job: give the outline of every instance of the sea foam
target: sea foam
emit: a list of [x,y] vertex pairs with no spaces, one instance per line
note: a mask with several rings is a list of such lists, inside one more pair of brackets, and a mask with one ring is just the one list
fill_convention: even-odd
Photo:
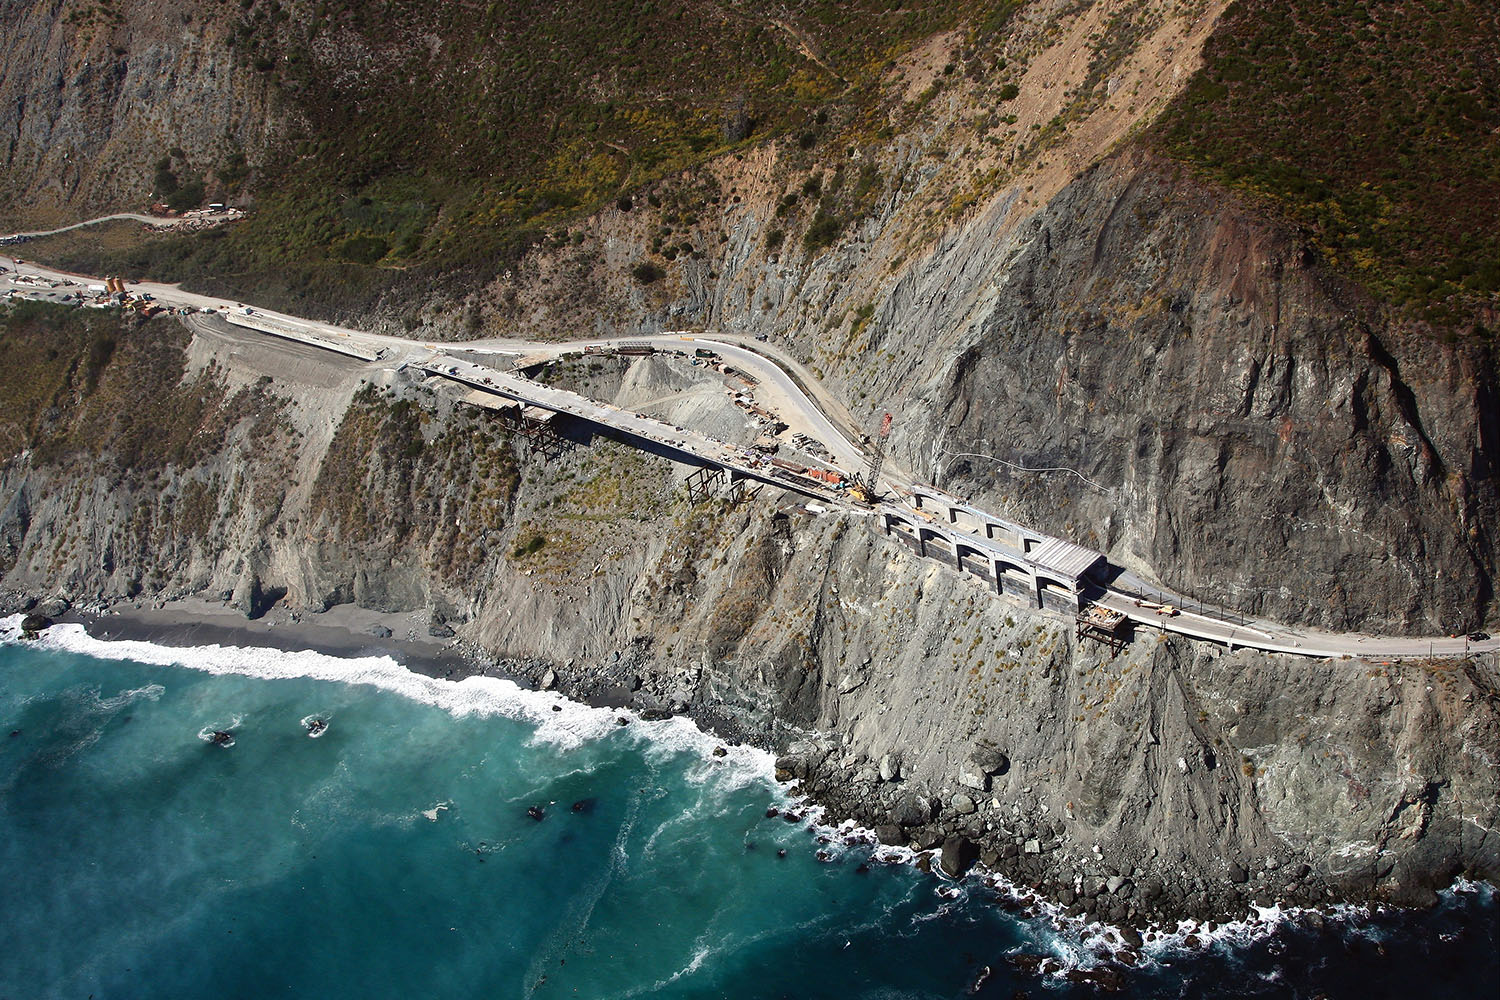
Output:
[[[389,656],[339,657],[314,651],[286,652],[270,648],[227,646],[172,647],[141,640],[105,640],[90,636],[81,624],[55,624],[30,645],[43,649],[213,673],[273,679],[302,678],[372,686],[459,716],[502,716],[534,725],[533,739],[566,750],[616,733],[641,739],[648,759],[660,760],[678,754],[699,758],[685,774],[690,784],[708,783],[719,793],[760,782],[786,805],[791,802],[774,780],[774,755],[748,746],[726,747],[727,757],[711,756],[719,741],[682,716],[647,723],[628,710],[596,708],[572,701],[557,693],[525,689],[508,679],[476,676],[454,681],[414,673]],[[1124,947],[1118,932],[1107,924],[1065,914],[1065,908],[980,867],[974,874],[996,892],[1026,904],[1036,915],[1028,922],[1030,945],[1053,957],[1050,972],[1055,976],[1077,967],[1087,968]],[[1220,942],[1241,946],[1268,935],[1304,913],[1271,907],[1252,911],[1244,920],[1221,922],[1209,933],[1195,922],[1184,921],[1175,928],[1149,930],[1140,957],[1150,964],[1173,952],[1191,950],[1187,942],[1196,938],[1202,948]],[[878,843],[873,833],[850,821],[829,825],[822,808],[800,796],[795,802],[809,831],[828,839],[831,856],[862,847],[877,863],[913,865],[927,852]],[[0,620],[0,641],[18,642],[20,615]],[[632,724],[622,732],[619,719],[628,718]]]
[[[690,773],[690,780],[711,781],[726,791],[752,783],[765,783],[770,791],[774,786],[774,756],[750,746],[725,747],[726,757],[710,756],[722,743],[684,717],[646,722],[629,710],[597,708],[571,700],[558,693],[527,689],[504,677],[471,676],[457,681],[416,674],[389,656],[340,657],[311,650],[288,652],[270,648],[214,645],[179,647],[138,640],[106,640],[91,636],[81,624],[68,623],[54,625],[26,645],[45,650],[72,653],[108,660],[126,660],[153,666],[173,666],[219,675],[235,675],[269,679],[302,678],[374,687],[445,711],[455,716],[498,716],[525,722],[534,727],[533,742],[551,744],[565,751],[618,732],[620,719],[629,719],[628,734],[644,741],[650,756],[684,753],[703,759]],[[0,642],[18,643],[22,614],[0,619]]]

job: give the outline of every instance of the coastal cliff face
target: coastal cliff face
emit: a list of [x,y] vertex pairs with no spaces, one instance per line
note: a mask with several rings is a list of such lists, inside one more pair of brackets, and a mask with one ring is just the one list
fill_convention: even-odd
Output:
[[[858,818],[892,842],[947,847],[950,865],[974,858],[1080,911],[1136,924],[1188,913],[1223,916],[1253,900],[1426,899],[1459,872],[1491,878],[1500,867],[1496,679],[1486,663],[1319,661],[1223,649],[1143,632],[1118,656],[1074,641],[1071,623],[1021,608],[946,567],[918,557],[856,514],[813,514],[789,498],[690,504],[679,482],[686,470],[604,439],[579,437],[540,453],[493,416],[406,376],[307,353],[267,376],[280,351],[200,321],[190,340],[173,322],[78,332],[32,329],[33,361],[58,379],[34,401],[31,448],[14,439],[3,472],[3,582],[9,593],[139,602],[206,592],[254,614],[312,613],[345,600],[385,610],[426,610],[434,624],[512,672],[581,696],[619,698],[647,710],[688,711],[723,734],[782,750],[781,768],[836,816]],[[646,361],[602,384],[638,398],[681,387],[663,361]],[[166,433],[143,441],[124,414],[153,412]],[[44,352],[61,341],[78,352],[55,365]],[[165,415],[195,399],[212,402],[173,421]],[[105,357],[93,346],[104,332],[115,342]],[[14,326],[7,369],[17,367]]]
[[[1078,180],[994,252],[976,278],[991,288],[931,360],[916,370],[894,434],[894,454],[920,476],[1085,544],[1203,600],[1281,620],[1380,633],[1451,633],[1475,628],[1495,614],[1497,493],[1492,465],[1500,420],[1493,349],[1485,343],[1443,341],[1330,275],[1292,234],[1157,159],[1141,156],[1111,160]],[[905,325],[895,308],[873,322],[891,332]],[[1019,469],[1060,468],[1077,472],[1027,473]],[[895,291],[892,302],[926,297]]]
[[646,289],[604,281],[601,273],[625,274],[642,237],[620,212],[598,218],[582,248],[541,255],[509,285],[519,304],[503,332],[623,333],[683,327],[769,335],[833,389],[867,430],[892,411],[891,459],[906,471],[1043,530],[1104,551],[1113,561],[1205,602],[1293,623],[1382,634],[1446,634],[1475,629],[1494,619],[1500,493],[1493,470],[1500,423],[1494,348],[1485,340],[1451,337],[1375,301],[1329,269],[1300,235],[1250,202],[1192,178],[1181,167],[1140,149],[1109,157],[1028,213],[1011,190],[894,270],[889,242],[922,198],[892,198],[867,224],[863,236],[825,254],[765,254],[766,232],[780,225],[772,182],[788,169],[767,156],[712,189],[746,199],[720,212],[725,242],[717,255],[681,262],[674,280]]

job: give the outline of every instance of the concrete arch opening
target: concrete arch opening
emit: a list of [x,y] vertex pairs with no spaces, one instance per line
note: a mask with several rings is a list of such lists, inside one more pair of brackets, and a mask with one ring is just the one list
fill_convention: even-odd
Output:
[[1002,543],[1018,551],[1022,550],[1022,540],[1018,532],[994,521],[986,521],[984,527],[985,537]]
[[1066,612],[1076,612],[1079,608],[1079,602],[1076,590],[1067,582],[1038,574],[1036,578],[1038,602],[1041,608]]
[[893,538],[913,552],[919,555],[923,554],[917,535],[917,528],[911,521],[899,515],[889,512],[884,512],[882,518],[885,534]]
[[914,490],[911,495],[912,505],[918,509],[930,509],[934,504],[936,498],[919,490]]
[[943,561],[950,565],[957,566],[957,561],[954,555],[954,542],[945,534],[929,527],[918,527],[917,537],[923,555]]
[[1001,560],[995,560],[995,568],[998,592],[1028,605],[1036,605],[1036,586],[1031,573],[1022,565]]
[[886,532],[889,533],[893,530],[902,532],[908,535],[914,535],[916,530],[915,525],[909,520],[902,516],[886,511],[883,515]]
[[950,506],[948,510],[949,521],[957,528],[964,531],[977,534],[982,533],[984,527],[979,518],[964,509]]
[[960,569],[970,573],[990,580],[994,579],[993,564],[986,554],[974,546],[958,541],[955,545],[955,553],[957,564]]

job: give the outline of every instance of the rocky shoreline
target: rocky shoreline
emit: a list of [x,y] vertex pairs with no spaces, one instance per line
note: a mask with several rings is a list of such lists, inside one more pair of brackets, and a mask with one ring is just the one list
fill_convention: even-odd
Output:
[[1007,753],[993,746],[976,746],[959,774],[959,790],[936,792],[923,781],[907,781],[900,753],[872,759],[827,734],[796,735],[781,727],[749,727],[739,704],[697,694],[674,700],[671,677],[653,673],[650,665],[615,656],[593,665],[537,659],[496,663],[475,647],[467,648],[471,670],[496,669],[524,684],[554,690],[589,704],[631,708],[655,717],[681,713],[729,743],[744,743],[777,752],[776,776],[804,806],[821,808],[828,824],[851,821],[874,835],[881,845],[919,851],[918,867],[959,878],[974,870],[991,875],[1006,905],[1035,914],[1051,903],[1059,916],[1112,925],[1126,954],[1141,946],[1143,935],[1166,933],[1187,922],[1208,936],[1219,925],[1252,917],[1256,909],[1303,909],[1315,912],[1337,906],[1391,903],[1428,908],[1453,881],[1451,873],[1436,871],[1398,898],[1375,893],[1369,880],[1325,878],[1305,857],[1290,849],[1268,851],[1257,866],[1226,859],[1219,873],[1174,870],[1155,861],[1156,851],[1105,855],[1099,844],[1078,845],[1038,797],[1029,808],[1017,802],[1007,810],[992,785],[1011,768]]
[[311,648],[337,656],[391,654],[414,672],[457,680],[476,674],[506,677],[525,686],[554,690],[595,707],[630,708],[648,719],[683,714],[728,743],[744,743],[777,752],[777,777],[802,804],[788,818],[802,819],[807,809],[820,806],[827,823],[851,821],[872,832],[882,845],[913,850],[919,867],[959,878],[973,870],[987,874],[1007,908],[1112,926],[1118,960],[1129,966],[1142,943],[1188,922],[1205,936],[1227,921],[1243,920],[1257,907],[1324,909],[1337,904],[1395,901],[1404,905],[1430,905],[1453,874],[1436,867],[1401,899],[1373,892],[1373,883],[1329,877],[1292,849],[1269,850],[1254,867],[1228,858],[1218,873],[1161,863],[1156,848],[1135,852],[1075,842],[1066,824],[1029,785],[1013,798],[1001,790],[1013,766],[1006,750],[987,741],[974,747],[958,770],[956,788],[937,789],[913,776],[901,752],[870,757],[828,733],[755,722],[740,700],[717,698],[709,690],[629,649],[585,663],[579,658],[497,659],[424,612],[385,613],[343,605],[316,614],[275,606],[252,620],[226,602],[201,598],[72,606],[66,601],[11,593],[0,596],[0,611],[27,614],[30,628],[41,631],[54,621],[82,623],[96,638],[145,640],[167,645],[246,645],[295,650]]
[[[1259,912],[1296,913],[1310,926],[1318,926],[1339,907],[1391,903],[1389,897],[1359,891],[1358,885],[1325,878],[1292,851],[1269,853],[1258,867],[1227,861],[1220,876],[1165,871],[1145,857],[1105,859],[1098,844],[1079,852],[1062,824],[1048,818],[1046,809],[1013,810],[1011,823],[995,823],[980,813],[982,800],[997,811],[1002,803],[989,796],[994,778],[1010,770],[1006,753],[987,745],[975,749],[958,779],[963,789],[944,799],[904,780],[901,755],[887,754],[874,761],[825,736],[790,740],[785,732],[747,726],[737,704],[706,697],[673,700],[670,679],[616,654],[597,664],[581,666],[576,659],[496,662],[476,646],[465,644],[467,673],[490,672],[596,706],[632,708],[649,718],[681,714],[730,744],[742,743],[777,752],[776,775],[799,805],[782,816],[790,822],[804,822],[812,809],[826,825],[855,824],[885,847],[910,849],[916,867],[951,879],[977,875],[996,892],[998,905],[1029,917],[1051,917],[1053,924],[1095,925],[1093,937],[1109,966],[1071,970],[1068,979],[1110,990],[1119,988],[1118,971],[1138,964],[1142,946],[1169,935],[1185,948],[1206,947],[1225,925],[1257,922]],[[1398,905],[1427,909],[1453,881],[1435,872],[1427,885],[1408,894]],[[1019,968],[1046,973],[1047,956],[1022,954],[1015,957]]]

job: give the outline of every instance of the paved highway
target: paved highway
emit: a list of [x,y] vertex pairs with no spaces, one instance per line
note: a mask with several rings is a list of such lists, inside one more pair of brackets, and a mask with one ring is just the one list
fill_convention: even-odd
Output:
[[[681,350],[688,345],[707,347],[758,380],[762,404],[779,412],[789,426],[822,441],[845,472],[860,472],[865,460],[859,448],[808,394],[827,395],[794,359],[771,360],[764,348],[736,337],[669,334],[558,343],[496,338],[467,342],[426,343],[344,328],[180,290],[176,285],[144,282],[126,284],[134,294],[149,293],[162,305],[217,311],[240,325],[385,364],[409,363],[485,390],[535,402],[631,433],[767,480],[769,470],[749,464],[743,452],[731,446],[664,423],[499,371],[448,357],[442,353],[450,349],[521,356],[553,356],[590,346],[617,347],[628,341]],[[1152,587],[1147,595],[1179,608],[1177,615],[1165,616],[1138,604],[1134,592],[1150,586],[1126,573],[1096,601],[1142,624],[1217,642],[1313,656],[1414,657],[1500,653],[1500,637],[1474,643],[1463,637],[1400,638],[1325,632],[1206,610],[1201,613],[1184,609],[1195,603]],[[59,283],[52,293],[80,290],[103,279],[74,275],[0,256],[0,290],[11,288],[31,296],[42,290],[13,282],[15,275],[28,275]],[[987,550],[1010,552],[993,540],[973,535]]]

